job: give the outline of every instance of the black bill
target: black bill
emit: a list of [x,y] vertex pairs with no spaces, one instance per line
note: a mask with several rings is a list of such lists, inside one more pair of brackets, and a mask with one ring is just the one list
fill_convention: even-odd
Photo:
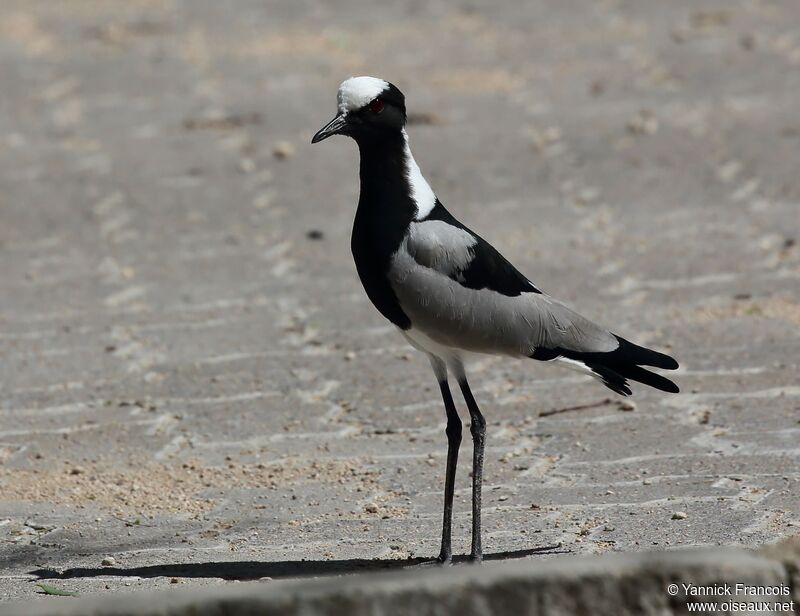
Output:
[[347,125],[346,114],[340,114],[335,117],[316,133],[312,139],[311,144],[316,143],[336,134],[341,134],[343,129]]

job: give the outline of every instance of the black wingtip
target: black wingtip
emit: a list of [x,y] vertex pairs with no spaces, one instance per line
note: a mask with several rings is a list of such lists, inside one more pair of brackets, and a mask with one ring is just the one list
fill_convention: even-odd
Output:
[[658,367],[669,370],[675,370],[679,368],[679,364],[675,359],[670,356],[662,354],[665,358],[663,364]]
[[619,344],[618,348],[608,352],[581,352],[564,349],[559,347],[554,348],[538,347],[529,357],[542,361],[549,361],[562,357],[581,362],[596,374],[605,385],[614,392],[624,396],[632,395],[628,380],[638,382],[668,393],[679,393],[680,389],[674,382],[660,375],[643,368],[642,366],[654,367],[673,371],[679,367],[678,362],[670,356],[632,343],[616,335]]
[[672,381],[668,379],[663,379],[662,386],[652,385],[655,388],[668,393],[680,393],[680,387]]
[[615,336],[619,343],[619,347],[615,352],[618,358],[617,360],[626,363],[649,366],[669,370],[676,370],[679,366],[678,362],[672,357],[666,354],[647,348],[637,345],[619,336]]
[[652,387],[665,392],[672,393],[679,393],[679,387],[672,381],[660,375],[645,369],[640,366],[629,365],[624,367],[617,368],[622,376],[632,380]]
[[621,369],[622,375],[613,371],[600,369],[596,365],[592,370],[600,375],[604,385],[616,393],[624,396],[628,396],[632,395],[632,391],[629,385],[628,380],[644,384],[667,393],[680,393],[680,389],[673,381],[639,367],[629,367]]

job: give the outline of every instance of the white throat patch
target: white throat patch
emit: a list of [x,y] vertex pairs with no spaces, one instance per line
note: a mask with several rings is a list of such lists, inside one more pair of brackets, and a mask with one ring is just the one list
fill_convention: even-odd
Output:
[[344,113],[359,109],[367,104],[377,97],[389,85],[385,80],[367,76],[361,76],[359,77],[353,77],[344,81],[339,88],[337,97],[339,112]]
[[407,133],[404,128],[402,132],[405,143],[405,151],[407,170],[407,174],[412,198],[416,204],[417,208],[416,220],[424,219],[433,209],[436,203],[436,196],[432,189],[422,174],[411,152]]

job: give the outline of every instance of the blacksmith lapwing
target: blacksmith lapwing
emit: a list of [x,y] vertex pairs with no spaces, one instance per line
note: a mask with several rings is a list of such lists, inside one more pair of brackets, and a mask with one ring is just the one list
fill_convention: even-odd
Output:
[[464,363],[472,353],[490,353],[557,363],[589,374],[620,395],[631,395],[628,379],[668,392],[679,392],[675,383],[641,366],[674,370],[679,366],[672,357],[632,343],[585,318],[540,290],[487,242],[456,219],[437,198],[411,154],[406,129],[405,97],[396,86],[378,78],[363,76],[345,80],[338,90],[338,114],[313,137],[312,144],[337,134],[352,137],[360,149],[360,197],[352,232],[351,247],[358,274],[368,297],[383,316],[394,324],[413,347],[427,354],[440,387],[447,418],[446,434],[448,443],[441,550],[437,561],[451,562],[451,528],[454,481],[462,427],[448,384],[448,371],[456,378],[469,410],[474,447],[472,491],[472,560],[482,559],[480,527],[481,489],[486,424],[467,382]]

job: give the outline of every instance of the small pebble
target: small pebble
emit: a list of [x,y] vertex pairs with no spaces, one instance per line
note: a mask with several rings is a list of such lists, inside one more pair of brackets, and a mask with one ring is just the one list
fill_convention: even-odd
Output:
[[252,158],[244,157],[239,161],[238,166],[238,170],[243,173],[251,173],[256,170],[256,165]]
[[111,556],[107,556],[102,559],[101,564],[102,566],[109,567],[114,566],[117,564],[115,558]]
[[677,511],[672,514],[672,519],[677,520],[683,520],[688,518],[688,514],[685,512],[681,511]]
[[602,95],[605,91],[605,84],[598,80],[599,81],[594,81],[591,85],[590,89],[590,93],[594,96],[598,96]]
[[742,48],[748,51],[750,51],[754,49],[756,45],[756,39],[754,35],[750,33],[746,33],[741,35],[739,39],[739,43]]
[[576,205],[587,205],[592,203],[596,201],[600,195],[599,189],[592,187],[586,187],[579,191],[575,198]]
[[273,156],[279,160],[284,160],[289,158],[293,156],[295,152],[294,146],[290,143],[286,141],[279,141],[275,146],[273,150]]
[[632,401],[627,400],[623,400],[618,403],[619,409],[623,411],[636,411],[636,404]]
[[652,111],[647,110],[643,110],[628,121],[626,128],[630,133],[644,135],[653,135],[659,130],[659,123]]

